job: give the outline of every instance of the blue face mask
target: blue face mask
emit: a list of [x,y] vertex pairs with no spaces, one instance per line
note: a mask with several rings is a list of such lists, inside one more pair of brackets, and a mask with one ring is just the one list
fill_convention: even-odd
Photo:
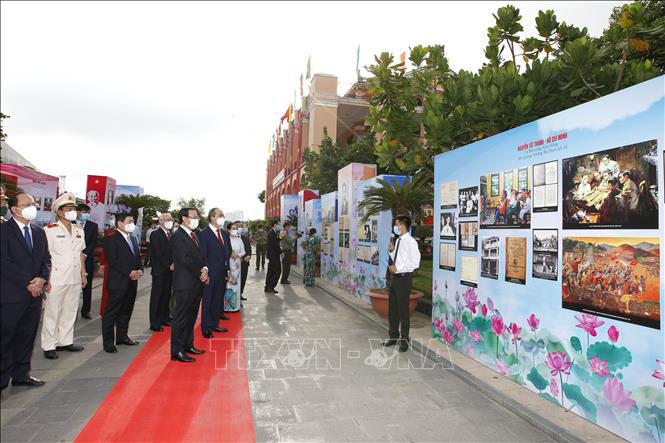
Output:
[[90,219],[90,215],[89,213],[85,213],[81,215],[81,220],[84,221],[88,221]]
[[397,235],[401,235],[401,232],[398,226],[394,226],[393,229],[394,234]]
[[276,230],[277,232],[281,232],[283,228],[280,226],[276,226]]

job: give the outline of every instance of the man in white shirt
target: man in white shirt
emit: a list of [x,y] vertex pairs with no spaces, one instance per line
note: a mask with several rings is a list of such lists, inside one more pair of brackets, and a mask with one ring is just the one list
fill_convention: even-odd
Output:
[[409,306],[413,272],[419,267],[421,257],[417,242],[409,233],[411,222],[410,216],[400,215],[396,219],[393,231],[399,237],[395,244],[391,242],[389,247],[391,263],[389,270],[392,274],[392,280],[389,291],[389,339],[382,344],[386,346],[395,346],[401,337],[399,351],[404,352],[408,350],[409,346],[410,313]]

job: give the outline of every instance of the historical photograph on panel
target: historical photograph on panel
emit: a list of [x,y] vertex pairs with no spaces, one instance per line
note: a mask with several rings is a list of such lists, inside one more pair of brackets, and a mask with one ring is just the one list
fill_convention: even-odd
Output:
[[469,188],[464,188],[459,190],[459,217],[476,217],[478,214],[478,187],[471,187]]
[[558,229],[533,229],[532,258],[532,277],[550,280],[558,280]]
[[480,195],[479,200],[480,222],[480,228],[530,228],[531,222],[532,199],[531,195],[532,179],[531,167],[524,167],[491,173],[480,177]]
[[457,224],[457,213],[454,211],[445,211],[441,213],[441,224],[440,239],[451,240],[456,240]]
[[537,164],[533,166],[533,193],[532,198],[533,212],[556,212],[558,208],[558,161],[555,160],[550,162]]
[[461,264],[460,283],[463,285],[478,288],[478,258],[475,256],[461,256]]
[[456,245],[453,243],[439,243],[440,247],[439,268],[444,270],[455,271],[456,259]]
[[344,248],[349,248],[350,240],[350,233],[347,229],[344,234]]
[[380,257],[379,256],[379,252],[378,247],[374,246],[372,246],[371,249],[371,264],[375,266],[378,266]]
[[478,247],[478,222],[475,221],[471,222],[459,222],[459,249],[466,251],[477,251]]
[[527,237],[506,237],[506,256],[505,281],[508,282],[522,284],[526,284],[526,269],[527,241]]
[[458,190],[457,181],[442,182],[440,187],[441,199],[441,209],[447,209],[456,208],[457,204],[458,194]]
[[360,245],[356,245],[356,260],[359,261],[363,262],[363,247]]
[[371,222],[369,221],[365,223],[364,228],[364,237],[363,237],[365,242],[371,242],[371,236],[372,238],[371,231]]
[[482,237],[482,243],[481,268],[480,275],[485,278],[498,279],[499,261],[499,243],[500,241],[498,236],[492,236],[490,237]]
[[652,140],[562,160],[562,205],[563,229],[605,228],[610,229],[658,229],[658,219],[657,140]]
[[660,247],[658,238],[577,237],[563,237],[562,307],[602,315],[615,319],[660,329],[660,277],[659,273]]
[[373,243],[377,243],[378,241],[378,219],[375,218],[371,220],[371,242]]

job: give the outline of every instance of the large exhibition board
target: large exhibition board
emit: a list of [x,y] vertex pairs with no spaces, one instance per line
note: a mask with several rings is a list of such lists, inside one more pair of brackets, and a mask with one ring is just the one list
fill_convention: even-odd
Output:
[[339,252],[339,244],[337,240],[339,235],[338,224],[338,209],[337,190],[321,196],[322,239],[321,246],[321,278],[335,285],[337,285]]
[[632,441],[662,441],[665,424],[665,391],[662,378],[665,362],[665,337],[662,319],[665,288],[661,247],[664,241],[665,211],[664,202],[665,80],[662,76],[435,157],[435,251],[433,263],[433,336],[546,398]]
[[296,218],[296,222],[290,231],[294,238],[297,234],[301,237],[296,240],[296,252],[297,258],[296,265],[302,272],[303,266],[303,258],[304,256],[303,241],[306,225],[305,214],[305,205],[307,201],[314,199],[319,199],[319,190],[303,189],[297,195],[298,197]]

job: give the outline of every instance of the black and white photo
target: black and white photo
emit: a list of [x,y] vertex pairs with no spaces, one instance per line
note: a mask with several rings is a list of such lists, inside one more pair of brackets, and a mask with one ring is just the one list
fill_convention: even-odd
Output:
[[471,187],[469,188],[463,188],[459,190],[459,217],[473,217],[478,216],[478,187]]

